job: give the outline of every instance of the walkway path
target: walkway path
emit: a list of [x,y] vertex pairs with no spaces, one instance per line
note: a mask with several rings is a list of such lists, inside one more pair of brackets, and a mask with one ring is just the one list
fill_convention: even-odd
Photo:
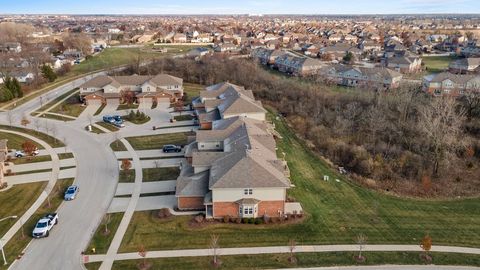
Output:
[[140,160],[138,156],[133,148],[126,139],[121,139],[121,141],[125,146],[130,153],[132,157],[133,168],[135,169],[135,181],[132,195],[129,199],[128,206],[107,252],[106,257],[99,269],[102,270],[107,270],[111,269],[122,240],[125,233],[136,208],[138,200],[140,195],[142,184],[142,178],[143,178]]
[[[288,246],[273,246],[271,247],[256,247],[234,248],[221,248],[218,250],[218,254],[223,255],[242,255],[263,254],[286,253],[290,253],[290,250]],[[183,249],[179,250],[149,251],[146,257],[149,258],[186,257],[205,256],[212,256],[212,249]],[[306,245],[302,246],[298,246],[294,249],[296,253],[315,252],[335,252],[358,251],[358,245]],[[397,251],[406,252],[421,252],[422,250],[419,245],[365,245],[363,249],[364,252],[374,251],[381,252]],[[472,248],[449,246],[432,246],[431,252],[461,253],[466,254],[475,254],[480,255],[480,248]],[[141,259],[140,255],[136,252],[131,253],[121,253],[116,255],[114,259],[119,260]],[[107,259],[112,261],[111,254],[107,255],[94,255],[90,256],[90,262],[99,262]]]
[[284,270],[479,270],[479,267],[459,266],[449,266],[427,265],[378,265],[374,266],[346,266],[324,267],[302,268],[295,268],[281,269]]
[[43,141],[35,137],[21,132],[6,130],[0,130],[3,132],[9,133],[25,137],[37,143],[43,147],[49,154],[51,158],[52,171],[47,173],[50,175],[47,185],[35,202],[32,205],[7,232],[2,238],[3,243],[8,243],[8,242],[28,219],[33,215],[49,195],[53,189],[59,176],[60,164],[58,156],[54,150],[50,145]]

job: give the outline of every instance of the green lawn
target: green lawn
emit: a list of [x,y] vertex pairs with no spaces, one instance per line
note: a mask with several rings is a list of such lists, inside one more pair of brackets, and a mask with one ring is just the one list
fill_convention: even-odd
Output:
[[105,233],[105,223],[104,223],[107,219],[104,218],[92,238],[85,253],[88,254],[95,254],[91,251],[94,247],[97,254],[106,254],[111,242],[122,219],[124,213],[113,213],[109,215],[109,222],[107,223],[108,233]]
[[82,62],[78,65],[74,65],[72,69],[72,73],[79,74],[86,73],[97,70],[110,68],[112,67],[135,63],[139,57],[141,61],[155,58],[162,57],[162,55],[154,52],[144,51],[137,48],[118,48],[112,47],[106,49],[97,55],[89,59]]
[[41,155],[43,156],[38,156],[26,157],[16,158],[9,161],[10,162],[16,165],[31,163],[33,163],[51,161],[51,156],[49,155]]
[[80,101],[79,93],[77,93],[72,96],[55,107],[49,112],[62,114],[70,116],[77,117],[85,110],[86,106],[83,105]]
[[[7,258],[8,262],[11,264],[18,255],[20,255],[30,241],[32,240],[31,233],[36,223],[40,218],[48,213],[55,212],[63,201],[63,194],[66,188],[73,183],[74,179],[72,178],[58,180],[50,196],[50,204],[49,206],[46,199],[40,207],[23,226],[24,235],[22,238],[22,231],[20,230],[15,234],[11,240],[7,243],[5,247],[5,251]],[[11,265],[3,266],[3,263],[0,267],[0,269],[6,269]],[[52,233],[55,233],[55,229],[53,229]],[[35,197],[33,200],[37,199]]]
[[164,134],[144,136],[134,137],[128,137],[126,138],[135,150],[144,150],[159,149],[159,152],[163,145],[170,144],[183,145],[187,144],[187,136],[191,133],[185,132],[180,133],[176,133]]
[[39,117],[55,120],[67,122],[65,121],[71,121],[76,120],[71,118],[62,116],[63,115],[59,115],[48,113],[44,113],[40,115],[39,116]]
[[76,89],[73,89],[65,93],[50,101],[37,110],[37,112],[42,112],[49,109],[51,107],[65,98],[74,93],[80,90]]
[[174,119],[177,121],[184,121],[193,120],[193,116],[189,114],[184,114],[182,115],[174,116]]
[[[276,269],[300,267],[298,268],[325,266],[358,265],[409,264],[422,265],[426,264],[424,260],[420,258],[420,254],[416,252],[366,252],[362,254],[366,257],[365,263],[358,263],[354,257],[359,254],[355,252],[330,252],[326,253],[296,253],[295,257],[297,260],[296,264],[288,262],[289,254],[271,254],[218,256],[222,266],[216,268],[212,266],[212,256],[196,257],[165,258],[147,259],[152,265],[150,269],[175,269],[179,270],[200,269],[227,269],[234,270],[257,269]],[[450,253],[431,253],[432,259],[432,264],[441,265],[480,265],[480,256]],[[138,269],[139,260],[126,260],[124,261],[115,261],[113,265],[112,269],[131,270]],[[98,269],[96,265],[87,265],[88,270]]]
[[37,173],[50,172],[53,170],[50,168],[48,168],[46,169],[35,170],[27,171],[16,172],[15,175],[19,175],[32,174]]
[[127,151],[126,147],[125,146],[120,140],[117,140],[113,142],[110,144],[110,148],[111,147],[113,151]]
[[[14,149],[18,150],[22,149],[22,145],[25,141],[30,140],[22,136],[5,132],[1,132],[0,130],[0,139],[6,139],[8,140],[7,145],[8,149]],[[42,146],[35,142],[33,142],[37,147],[39,149],[43,149],[43,146]]]
[[422,61],[424,64],[427,70],[427,72],[431,73],[435,73],[445,71],[443,70],[448,69],[449,64],[453,61],[457,59],[458,59],[458,57],[452,56],[432,56],[430,57],[422,57]]
[[105,102],[104,104],[101,105],[94,114],[94,116],[99,115],[103,110],[106,106]]
[[183,88],[184,86],[184,95],[186,95],[185,104],[187,104],[191,103],[194,98],[199,96],[201,90],[204,90],[205,86],[204,86],[200,84],[188,83],[184,83]]
[[[38,182],[34,183],[15,185],[9,189],[5,191],[0,192],[0,205],[3,205],[0,208],[0,217],[5,217],[15,215],[19,217],[23,215],[28,208],[32,205],[41,193],[45,187],[47,182]],[[0,222],[0,235],[4,235],[8,230],[17,220],[15,219],[11,219]]]
[[[26,128],[12,127],[14,126],[10,127],[5,125],[0,125],[0,129],[3,129],[16,131],[25,133],[44,141],[52,147],[56,148],[57,147],[64,147],[65,145],[60,140],[56,139],[53,137],[44,133],[34,130]],[[39,147],[40,150],[43,147]]]
[[142,169],[143,177],[142,181],[145,182],[155,181],[176,180],[178,177],[180,173],[180,169],[177,167],[168,167],[164,168],[146,168]]
[[121,110],[134,109],[138,109],[139,105],[140,104],[120,104],[117,108],[117,110]]
[[131,183],[135,182],[135,170],[133,169],[129,169],[131,170],[120,170],[119,173],[119,183]]
[[[285,245],[291,239],[295,239],[300,244],[329,244],[354,243],[357,235],[361,233],[366,235],[372,244],[390,243],[401,244],[419,244],[421,238],[427,233],[431,235],[435,245],[480,246],[480,231],[476,224],[480,224],[480,217],[478,207],[480,199],[468,199],[443,201],[402,198],[381,194],[358,186],[338,175],[323,161],[308,149],[286,126],[282,121],[274,120],[276,129],[284,138],[277,143],[279,153],[285,152],[295,187],[288,191],[288,195],[299,201],[307,213],[306,219],[303,223],[288,225],[267,225],[239,226],[235,224],[217,224],[201,228],[193,228],[188,225],[191,217],[179,217],[166,221],[160,221],[152,216],[150,212],[135,212],[120,249],[122,252],[135,251],[139,244],[144,244],[148,250],[190,248],[205,248],[211,233],[218,233],[222,239],[224,247]],[[329,175],[331,180],[327,182],[322,180],[324,175]],[[341,182],[336,182],[337,177]]]
[[74,158],[74,157],[73,153],[69,153],[71,152],[67,153],[58,153],[58,156],[60,160],[65,159],[67,159]]
[[[91,127],[92,131],[90,132],[94,133],[99,134],[105,133],[105,132],[97,127],[92,125]],[[88,127],[89,126],[85,127],[88,128]]]

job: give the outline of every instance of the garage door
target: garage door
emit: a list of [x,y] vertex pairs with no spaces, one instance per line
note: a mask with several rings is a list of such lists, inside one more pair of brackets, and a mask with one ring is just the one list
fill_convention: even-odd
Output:
[[102,103],[103,102],[99,99],[91,99],[87,100],[87,105],[98,106],[100,106]]
[[157,99],[158,103],[166,103],[170,104],[170,98],[168,97],[161,97],[163,98],[159,98]]

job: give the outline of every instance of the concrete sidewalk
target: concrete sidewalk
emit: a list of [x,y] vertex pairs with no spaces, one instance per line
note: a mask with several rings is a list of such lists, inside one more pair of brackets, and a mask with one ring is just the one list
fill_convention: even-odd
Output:
[[[22,172],[38,170],[48,169],[52,168],[52,161],[47,161],[43,162],[35,162],[23,164],[15,165],[15,164],[10,166],[13,172],[18,173],[18,172]],[[70,158],[72,159],[64,159],[59,161],[59,166],[61,167],[65,167],[76,166],[76,163],[74,158]]]
[[[137,199],[137,203],[134,211],[140,211],[157,210],[163,208],[168,208],[173,211],[176,204],[176,199],[174,195],[162,195],[158,196],[150,196],[140,197]],[[112,213],[127,212],[131,198],[127,197],[125,198],[114,198],[107,213]]]
[[[290,250],[288,246],[274,246],[270,247],[256,247],[234,248],[221,248],[217,251],[219,255],[241,255],[264,254],[286,253],[290,253]],[[149,251],[146,256],[148,258],[162,258],[183,257],[212,256],[212,249],[181,249],[177,250]],[[316,252],[354,252],[358,251],[358,245],[305,245],[303,246],[296,246],[295,253]],[[413,252],[423,252],[419,245],[365,245],[363,249],[364,252],[394,252],[398,251]],[[432,246],[431,252],[461,253],[464,254],[475,254],[480,255],[480,248],[472,248],[449,246]],[[114,260],[122,260],[141,259],[140,255],[136,252],[130,253],[122,253],[115,256]],[[95,262],[102,261],[107,259],[112,260],[111,255],[93,255],[89,258],[91,262]]]
[[101,105],[87,105],[83,112],[77,117],[80,118],[89,118],[91,116],[93,119],[93,116],[98,109],[99,109]]

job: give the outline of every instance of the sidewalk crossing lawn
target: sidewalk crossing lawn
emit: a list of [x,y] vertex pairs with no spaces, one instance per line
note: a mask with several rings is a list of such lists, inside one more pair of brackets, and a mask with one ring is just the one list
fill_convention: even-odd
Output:
[[[293,254],[298,262],[291,264],[288,259],[291,254],[272,254],[242,255],[224,256],[220,253],[218,258],[221,263],[221,267],[215,268],[212,264],[212,256],[198,257],[163,258],[147,259],[147,263],[151,263],[151,269],[175,269],[179,270],[200,269],[227,269],[231,270],[250,269],[275,269],[299,267],[299,268],[327,266],[365,265],[406,264],[424,265],[425,261],[420,256],[419,252],[362,252],[367,261],[358,264],[354,256],[358,256],[358,252],[327,252],[325,253],[299,253]],[[431,264],[442,265],[461,265],[480,266],[480,256],[467,254],[443,253],[430,253],[432,260]],[[127,260],[123,261],[115,261],[112,268],[114,270],[136,270],[141,260]],[[98,269],[96,263],[84,265],[90,270]]]
[[[289,190],[288,195],[300,202],[307,214],[306,220],[301,223],[286,225],[243,225],[218,223],[205,226],[190,226],[191,217],[179,217],[169,220],[160,220],[151,212],[135,212],[120,248],[120,252],[135,252],[141,243],[148,250],[158,250],[200,248],[207,248],[211,233],[219,234],[221,247],[237,247],[287,245],[289,239],[295,239],[298,244],[354,244],[356,236],[361,233],[367,235],[369,244],[419,244],[423,236],[427,233],[431,235],[434,245],[453,245],[478,247],[480,243],[480,209],[480,199],[436,200],[427,200],[402,198],[381,194],[358,186],[339,175],[308,149],[286,126],[284,122],[275,120],[276,129],[283,137],[277,144],[279,153],[285,152],[295,187]],[[323,175],[330,175],[330,181],[323,181]],[[341,182],[336,182],[337,177]]]
[[[0,131],[0,139],[7,139],[8,141],[7,143],[8,149],[14,149],[19,150],[23,149],[22,146],[23,143],[28,140],[30,141],[30,139],[28,139],[22,136],[15,134]],[[39,149],[43,149],[43,147],[37,143],[32,141],[37,147]]]
[[[0,129],[10,130],[24,133],[35,137],[39,139],[44,141],[52,147],[54,148],[63,147],[65,146],[62,141],[44,133],[31,129],[29,128],[34,128],[35,124],[34,126],[33,120],[32,123],[26,128],[14,127],[13,125],[12,127],[5,125],[0,125]],[[14,147],[11,147],[9,143],[8,145],[9,149]],[[38,149],[43,149],[43,147],[39,146]],[[19,135],[14,135],[17,136]]]

